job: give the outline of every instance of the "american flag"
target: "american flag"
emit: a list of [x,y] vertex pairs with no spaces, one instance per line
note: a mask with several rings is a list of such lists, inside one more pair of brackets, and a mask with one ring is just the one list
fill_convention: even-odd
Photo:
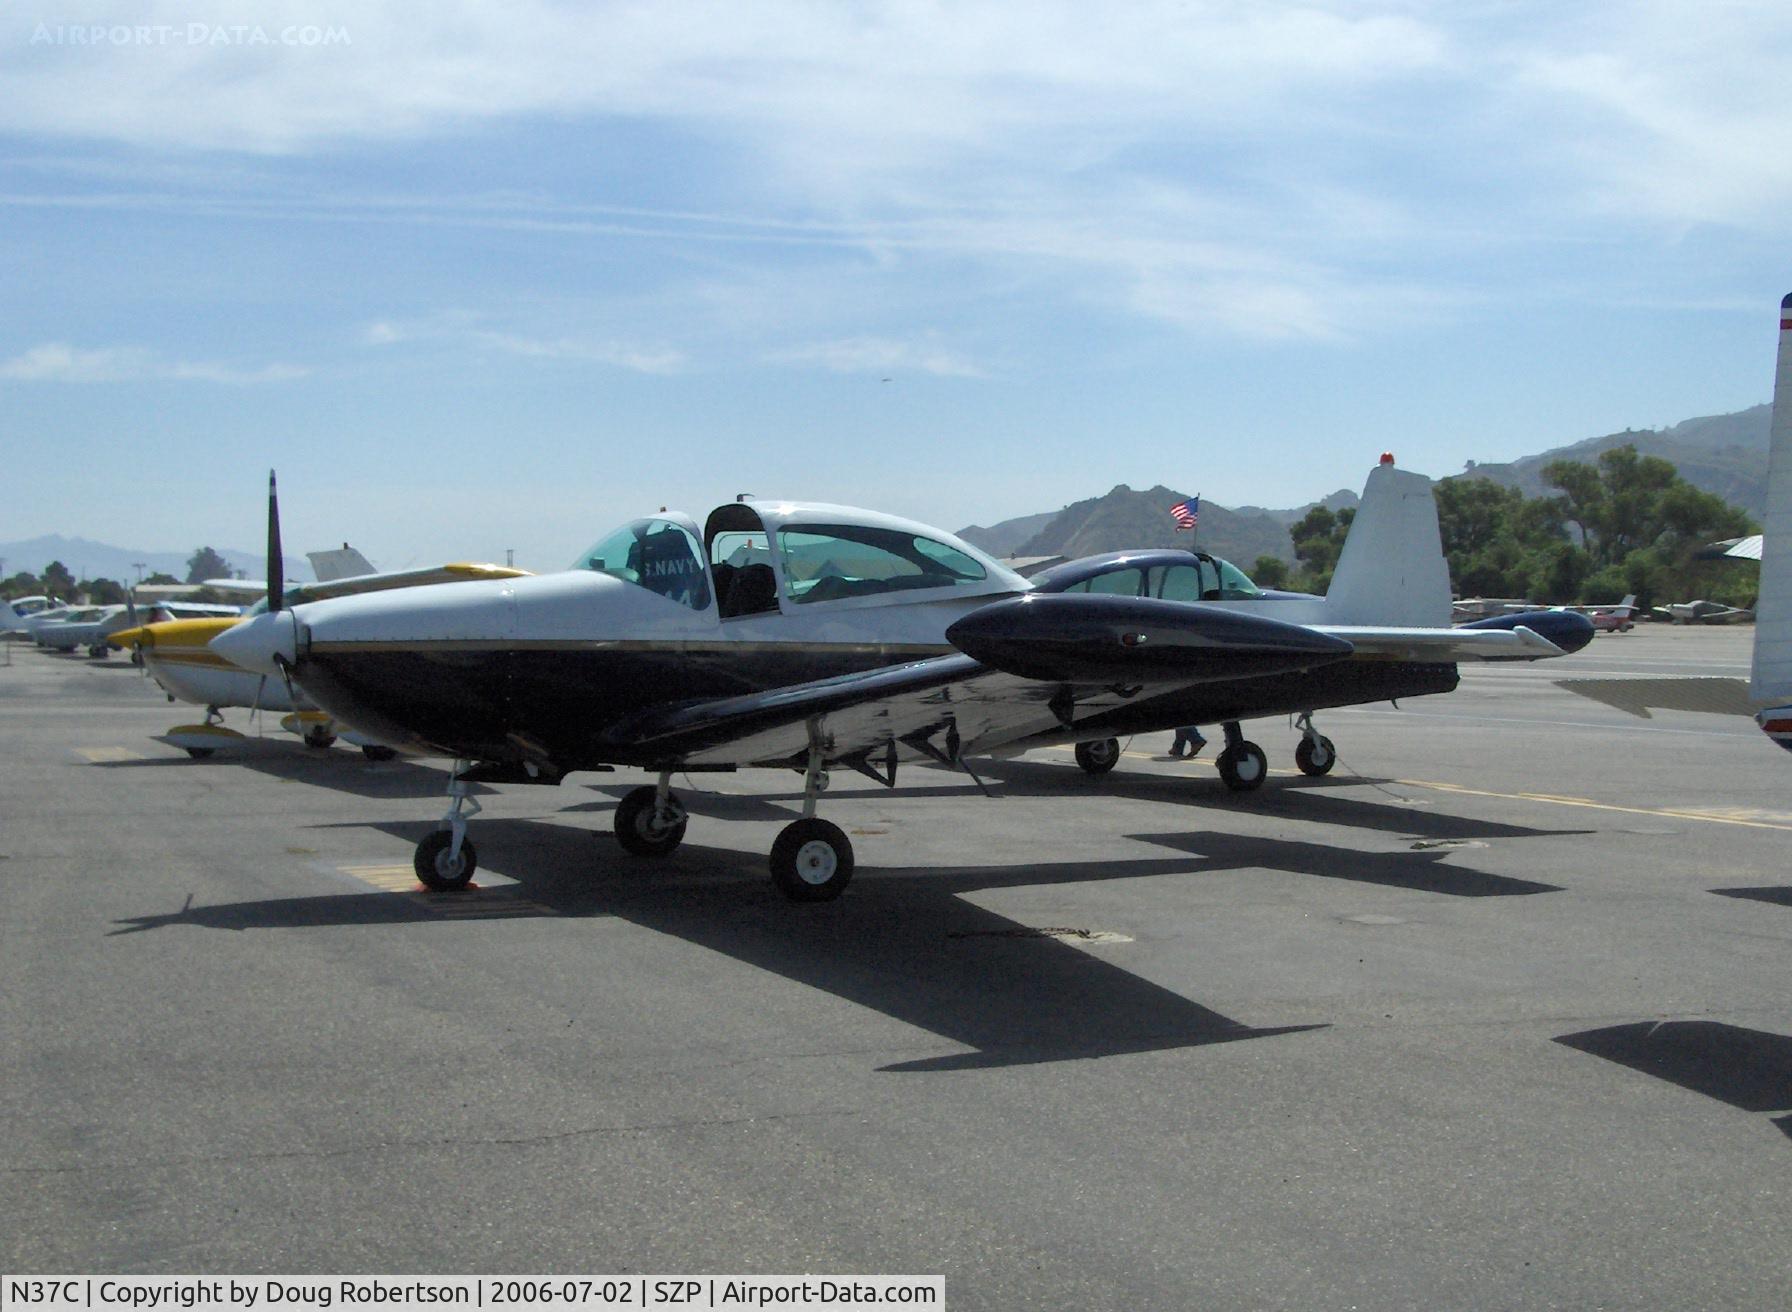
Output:
[[1177,520],[1177,531],[1191,531],[1197,528],[1199,504],[1199,494],[1170,507],[1170,514]]

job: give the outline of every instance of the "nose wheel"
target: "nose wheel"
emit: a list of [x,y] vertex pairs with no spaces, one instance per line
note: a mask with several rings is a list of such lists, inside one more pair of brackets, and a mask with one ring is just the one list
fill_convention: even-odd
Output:
[[452,831],[436,830],[420,842],[414,854],[414,869],[420,881],[434,891],[460,891],[468,885],[477,867],[475,846],[463,836],[456,851],[450,851],[455,846]]

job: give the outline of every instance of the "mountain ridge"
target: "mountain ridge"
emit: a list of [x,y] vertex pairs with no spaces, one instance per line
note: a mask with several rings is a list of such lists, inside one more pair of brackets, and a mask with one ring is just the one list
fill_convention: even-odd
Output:
[[[1140,493],[1123,484],[1101,497],[1086,498],[1058,511],[1024,516],[959,531],[959,536],[993,554],[1007,556],[1083,555],[1128,548],[1197,546],[1249,569],[1261,554],[1291,562],[1295,559],[1289,529],[1317,504],[1334,511],[1359,504],[1358,494],[1346,488],[1293,508],[1279,509],[1250,505],[1228,508],[1203,500],[1195,541],[1177,531],[1167,509],[1186,494],[1161,486]],[[1668,458],[1686,480],[1761,519],[1764,514],[1771,405],[1764,403],[1741,411],[1692,418],[1662,429],[1613,432],[1505,462],[1468,462],[1462,471],[1442,478],[1480,478],[1520,489],[1528,498],[1551,494],[1541,475],[1545,466],[1560,458],[1592,463],[1604,451],[1630,443],[1642,454]]]

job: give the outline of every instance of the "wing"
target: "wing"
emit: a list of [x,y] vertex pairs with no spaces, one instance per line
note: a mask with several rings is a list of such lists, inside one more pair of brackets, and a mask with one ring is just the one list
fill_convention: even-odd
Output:
[[486,580],[529,576],[530,571],[479,563],[451,563],[442,565],[381,573],[373,573],[302,585],[289,590],[288,597],[297,602],[306,602],[392,589],[450,582]]
[[791,764],[818,748],[827,760],[862,768],[915,758],[951,763],[1039,733],[1060,732],[1146,692],[1319,666],[1351,656],[1351,643],[1305,627],[1213,607],[1119,596],[1030,594],[979,608],[950,627],[947,635],[960,654],[734,697],[648,708],[611,728],[595,749],[603,759],[741,765]]

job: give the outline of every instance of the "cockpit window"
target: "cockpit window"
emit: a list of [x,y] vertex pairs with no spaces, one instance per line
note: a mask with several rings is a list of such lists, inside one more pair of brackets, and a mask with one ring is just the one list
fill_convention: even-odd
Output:
[[949,545],[902,530],[856,525],[808,525],[779,531],[778,540],[783,560],[786,594],[793,603],[803,604],[883,594],[899,591],[959,586],[982,582],[987,576],[984,567],[969,555]]
[[710,604],[710,589],[699,546],[688,530],[676,522],[651,518],[631,522],[596,544],[575,563],[574,567],[593,570],[641,587],[696,610],[706,610]]
[[1130,567],[1114,570],[1093,576],[1067,588],[1066,592],[1076,592],[1128,596],[1153,595],[1141,590],[1145,579],[1140,568]]
[[1261,595],[1261,591],[1245,573],[1228,561],[1214,558],[1212,563],[1218,568],[1220,599],[1225,600],[1241,600],[1255,598]]
[[1228,561],[1200,554],[1193,565],[1178,565],[1154,568],[1150,594],[1166,599],[1182,601],[1248,600],[1259,597],[1262,593],[1244,573]]

